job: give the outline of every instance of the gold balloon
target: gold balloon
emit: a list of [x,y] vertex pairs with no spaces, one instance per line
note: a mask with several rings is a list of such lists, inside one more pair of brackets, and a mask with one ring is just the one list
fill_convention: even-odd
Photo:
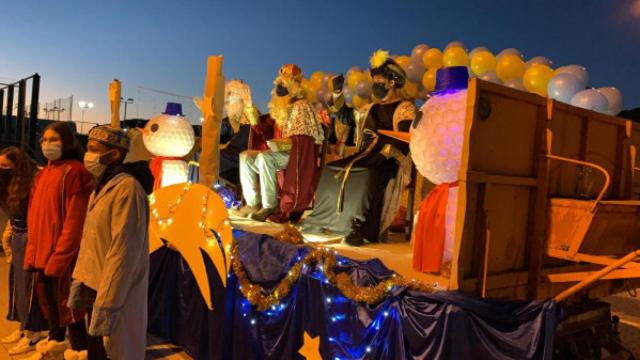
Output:
[[521,78],[525,71],[525,64],[523,60],[518,56],[513,54],[507,54],[502,56],[501,56],[497,62],[496,69],[496,73],[499,79],[503,81],[503,82],[514,78]]
[[435,48],[431,48],[426,51],[423,55],[422,61],[425,68],[429,70],[433,69],[437,69],[443,66],[443,55],[440,50]]
[[349,75],[347,79],[347,84],[351,90],[355,90],[356,85],[362,80],[366,78],[365,74],[361,72],[357,71],[352,71]]
[[406,68],[410,62],[411,61],[410,57],[406,56],[399,56],[395,58],[395,62],[399,65],[405,70],[406,70]]
[[324,77],[324,73],[319,71],[317,71],[313,73],[310,78],[310,82],[318,88],[322,85],[322,82]]
[[444,52],[442,59],[443,65],[444,67],[461,66],[468,66],[468,57],[467,53],[463,48],[459,47],[451,47]]
[[408,81],[407,81],[403,87],[403,89],[407,97],[411,99],[415,98],[418,94],[418,85],[412,82]]
[[435,69],[431,69],[427,70],[423,76],[422,81],[423,88],[428,91],[433,91],[435,88],[436,78],[436,74],[437,68],[433,68]]
[[549,80],[553,77],[554,73],[552,69],[546,65],[540,64],[534,64],[524,73],[523,82],[524,87],[530,92],[546,97],[547,95],[547,87]]
[[497,63],[496,57],[492,53],[488,51],[479,51],[472,56],[470,63],[470,67],[473,73],[479,76],[488,71],[495,71]]
[[357,95],[354,95],[352,101],[355,108],[359,110],[363,108],[368,102],[367,100],[362,98]]

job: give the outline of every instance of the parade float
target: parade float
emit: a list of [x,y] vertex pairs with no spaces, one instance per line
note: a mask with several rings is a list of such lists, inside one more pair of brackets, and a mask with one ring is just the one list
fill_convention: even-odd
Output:
[[[227,217],[222,198],[207,185],[185,183],[158,189],[151,199],[151,259],[149,302],[149,332],[178,344],[196,359],[285,359],[512,358],[545,359],[579,356],[596,359],[602,347],[611,353],[620,352],[609,309],[599,298],[638,287],[640,231],[636,147],[640,145],[640,126],[612,115],[621,110],[621,95],[614,89],[589,90],[586,69],[576,66],[552,70],[548,59],[537,57],[525,63],[517,50],[507,49],[496,57],[483,47],[468,54],[461,44],[454,44],[443,51],[418,45],[411,56],[397,59],[413,82],[405,92],[426,102],[410,134],[386,133],[411,143],[412,156],[425,188],[444,187],[440,243],[433,250],[418,237],[413,242],[436,254],[435,268],[415,266],[415,248],[408,244],[373,244],[355,248],[338,245],[307,245],[291,226],[271,235],[238,229]],[[473,78],[458,91],[434,94],[438,68],[466,66]],[[347,72],[347,101],[356,108],[367,105],[371,80],[358,68]],[[328,74],[314,73],[306,83],[308,97],[324,102]],[[218,80],[207,81],[205,92],[211,133],[219,116],[212,111]],[[415,202],[419,205],[425,194],[415,191]],[[222,79],[219,67],[215,78]]]

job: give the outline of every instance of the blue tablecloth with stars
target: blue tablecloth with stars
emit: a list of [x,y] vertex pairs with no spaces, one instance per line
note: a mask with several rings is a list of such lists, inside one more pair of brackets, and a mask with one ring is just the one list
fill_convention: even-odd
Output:
[[[149,301],[149,331],[180,346],[195,359],[305,359],[299,352],[306,332],[311,337],[319,337],[319,352],[324,359],[551,359],[555,329],[559,316],[558,305],[551,300],[540,302],[509,302],[487,301],[471,295],[449,291],[426,293],[396,287],[386,300],[375,306],[357,303],[342,296],[338,289],[329,284],[318,267],[305,267],[291,294],[269,310],[261,312],[252,307],[239,290],[237,278],[231,273],[226,290],[208,257],[204,256],[211,285],[214,311],[207,309],[191,272],[178,253],[165,247],[151,254]],[[271,290],[286,274],[290,266],[300,260],[310,249],[281,242],[267,236],[235,230],[234,235],[238,245],[238,253],[250,279]],[[394,274],[378,260],[358,261],[338,256],[338,272],[347,272],[358,285],[374,285]]]

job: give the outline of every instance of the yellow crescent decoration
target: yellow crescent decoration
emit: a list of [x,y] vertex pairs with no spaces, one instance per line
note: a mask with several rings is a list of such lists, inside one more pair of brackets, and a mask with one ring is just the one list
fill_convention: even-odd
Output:
[[150,197],[150,212],[149,233],[150,253],[164,246],[165,241],[171,247],[177,250],[186,261],[192,272],[202,295],[209,309],[214,309],[203,254],[204,253],[211,259],[225,288],[231,262],[230,253],[232,238],[232,230],[223,201],[218,194],[207,187],[197,184],[177,184],[156,190]]
[[299,349],[299,354],[303,356],[308,360],[321,360],[322,358],[320,354],[319,348],[320,344],[320,336],[312,337],[305,331],[304,334],[304,341],[303,346]]

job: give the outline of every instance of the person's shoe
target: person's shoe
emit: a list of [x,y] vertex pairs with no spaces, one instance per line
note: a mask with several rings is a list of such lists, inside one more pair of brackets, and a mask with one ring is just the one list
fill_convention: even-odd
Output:
[[17,344],[8,350],[8,354],[13,356],[23,354],[34,351],[38,342],[39,338],[35,339],[31,339],[25,335],[23,338],[19,340]]
[[360,246],[364,244],[364,238],[362,234],[362,223],[358,218],[353,218],[351,222],[351,232],[345,237],[345,241],[348,245],[355,246]]
[[1,339],[0,342],[3,344],[11,344],[19,342],[24,336],[24,334],[21,330],[17,330],[15,331],[9,335]]
[[278,210],[278,208],[262,208],[260,211],[253,213],[249,216],[249,218],[256,221],[265,222],[270,215],[275,214]]
[[253,214],[258,212],[262,209],[260,205],[252,206],[246,205],[239,208],[240,209],[235,209],[229,210],[229,214],[233,216],[242,218],[246,218]]
[[69,342],[65,340],[60,342],[53,340],[45,339],[36,344],[36,353],[26,359],[31,360],[63,360],[65,351],[69,348]]

